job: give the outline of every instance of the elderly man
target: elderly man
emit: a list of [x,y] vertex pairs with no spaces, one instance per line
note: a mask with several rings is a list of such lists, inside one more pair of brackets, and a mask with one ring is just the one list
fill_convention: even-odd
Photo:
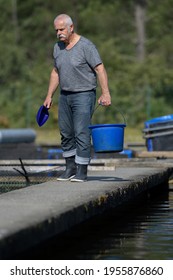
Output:
[[54,59],[54,66],[50,76],[48,91],[44,104],[47,108],[51,107],[53,96],[59,85],[60,87],[60,93],[58,105],[58,121],[61,137],[61,145],[63,152],[63,156],[66,161],[66,171],[56,180],[63,181],[82,182],[87,180],[87,167],[90,161],[91,153],[91,139],[90,130],[88,127],[91,123],[91,119],[95,106],[96,98],[97,76],[101,89],[101,95],[98,99],[98,103],[107,106],[111,105],[111,98],[108,86],[107,74],[104,66],[97,49],[92,42],[74,31],[74,25],[71,17],[65,14],[59,14],[54,21],[54,27],[59,41],[55,44],[53,53]]

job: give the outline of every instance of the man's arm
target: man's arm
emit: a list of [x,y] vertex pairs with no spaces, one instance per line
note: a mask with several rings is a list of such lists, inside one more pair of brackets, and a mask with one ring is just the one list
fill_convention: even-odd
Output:
[[49,109],[51,107],[52,103],[52,99],[55,92],[58,87],[59,83],[59,76],[57,71],[56,68],[52,68],[54,69],[51,71],[49,84],[48,91],[46,98],[44,102],[44,106],[48,108]]
[[111,98],[109,89],[108,85],[108,81],[107,74],[105,68],[103,64],[100,64],[96,66],[95,69],[94,69],[97,75],[101,89],[102,94],[101,95],[99,99],[98,98],[98,103],[104,105],[104,106],[108,106],[111,105]]

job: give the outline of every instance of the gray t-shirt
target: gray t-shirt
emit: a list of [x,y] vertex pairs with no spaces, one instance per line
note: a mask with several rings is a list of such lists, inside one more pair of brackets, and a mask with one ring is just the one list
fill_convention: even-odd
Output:
[[89,40],[81,36],[79,40],[71,49],[67,50],[63,42],[57,42],[54,47],[54,53],[53,51],[54,60],[54,64],[59,74],[60,83],[60,87],[62,90],[76,92],[82,91],[86,91],[94,89],[97,87],[97,83],[96,74],[94,68],[98,65],[102,63],[100,56],[94,44]]

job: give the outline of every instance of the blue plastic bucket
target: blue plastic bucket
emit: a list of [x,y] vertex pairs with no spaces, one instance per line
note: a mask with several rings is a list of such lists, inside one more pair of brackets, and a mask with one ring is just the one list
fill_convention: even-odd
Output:
[[119,152],[123,151],[124,137],[124,129],[126,126],[126,124],[99,124],[97,125],[92,125],[88,127],[92,130],[91,131],[92,139],[94,151],[97,153],[112,152]]

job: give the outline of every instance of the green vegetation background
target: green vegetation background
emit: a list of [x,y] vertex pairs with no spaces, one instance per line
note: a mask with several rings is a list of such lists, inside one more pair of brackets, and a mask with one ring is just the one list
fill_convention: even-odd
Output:
[[[110,90],[112,95],[112,106],[107,109],[100,108],[94,113],[93,123],[115,123],[123,121],[122,112],[126,120],[128,129],[133,133],[133,129],[142,130],[144,122],[148,119],[164,115],[172,114],[173,102],[173,26],[173,0],[106,0],[68,0],[0,0],[0,8],[1,12],[0,23],[0,128],[14,128],[31,127],[39,131],[45,132],[53,129],[57,138],[57,114],[58,92],[54,96],[54,103],[50,113],[50,118],[43,128],[38,128],[35,118],[38,109],[43,102],[46,95],[49,79],[49,75],[53,65],[52,54],[53,46],[56,41],[56,36],[53,26],[53,21],[57,14],[66,13],[72,16],[78,33],[92,40],[98,48],[108,73]],[[135,18],[135,8],[138,3],[145,4],[145,58],[140,62],[137,55],[137,28]]]

